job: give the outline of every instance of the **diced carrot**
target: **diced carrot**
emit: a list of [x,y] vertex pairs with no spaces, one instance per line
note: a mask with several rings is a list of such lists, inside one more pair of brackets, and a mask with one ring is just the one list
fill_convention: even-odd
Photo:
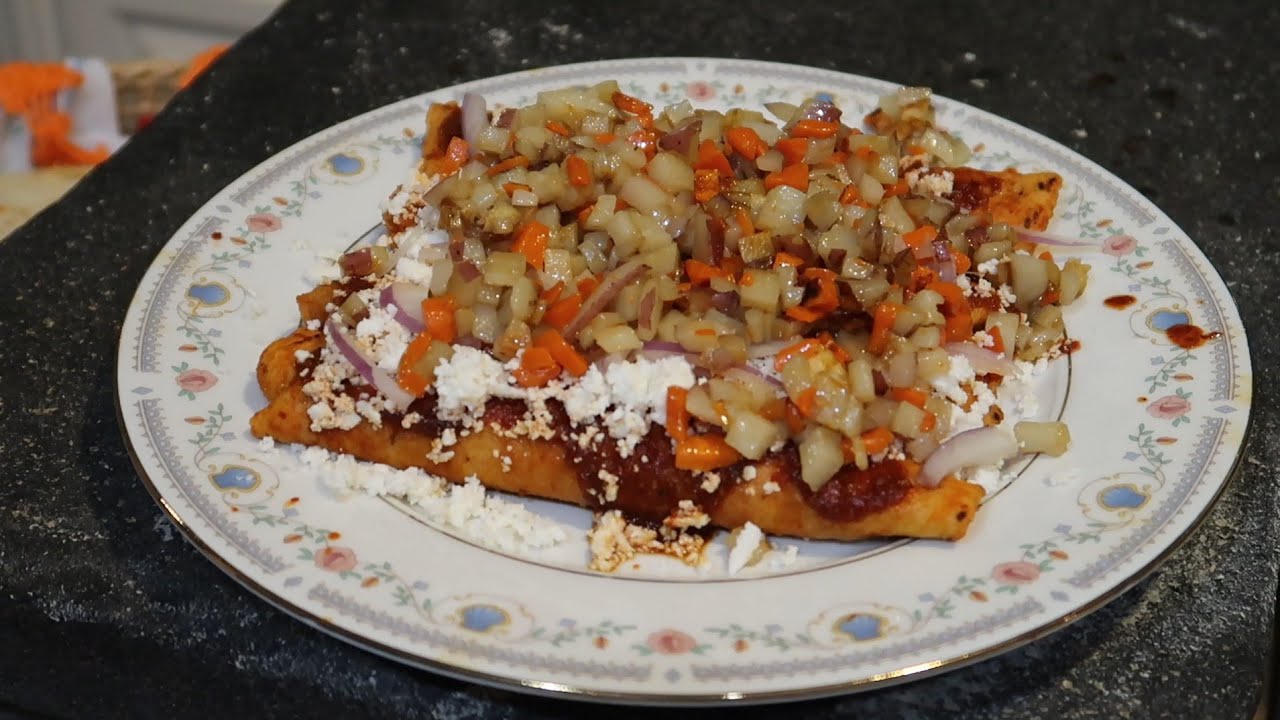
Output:
[[1041,252],[1037,257],[1042,260],[1046,260],[1050,262],[1054,262],[1054,257],[1051,252],[1046,250]]
[[927,397],[924,392],[914,388],[891,388],[888,395],[893,399],[902,402],[906,402],[919,408],[924,409],[925,404]]
[[547,349],[537,346],[524,349],[522,354],[519,367],[512,373],[518,385],[522,387],[542,387],[560,375],[561,368]]
[[450,140],[440,166],[441,174],[447,176],[456,173],[469,160],[470,154],[469,144],[463,138],[455,136]]
[[561,122],[554,120],[550,120],[545,123],[546,129],[556,134],[564,137],[568,137],[571,135],[571,131]]
[[708,139],[702,141],[699,146],[697,160],[694,166],[696,170],[715,170],[723,177],[732,177],[733,173],[732,169],[725,154],[719,149],[714,141]]
[[767,151],[768,146],[753,129],[744,127],[734,127],[725,132],[726,141],[733,149],[748,160],[754,160]]
[[656,155],[657,149],[656,134],[652,131],[644,128],[640,128],[627,137],[627,141],[644,152],[647,158],[651,159]]
[[932,269],[922,265],[918,265],[912,272],[909,288],[913,294],[925,288],[936,280],[936,275]]
[[868,340],[867,349],[874,354],[881,354],[887,349],[891,331],[901,306],[896,303],[888,302],[881,302],[874,310],[872,331]]
[[755,277],[753,273],[744,273],[739,280],[738,284],[743,287],[749,287],[755,284]]
[[798,121],[793,125],[790,133],[791,137],[804,138],[815,138],[822,139],[834,137],[837,133],[839,128],[839,123],[808,119]]
[[531,187],[523,183],[507,182],[502,185],[503,190],[509,196],[514,195],[515,192],[520,190],[531,191]]
[[558,300],[552,303],[545,312],[542,319],[542,323],[561,331],[577,314],[581,307],[583,300],[582,296],[576,294]]
[[868,145],[861,145],[854,152],[855,157],[867,163],[877,162],[878,155],[880,154]]
[[993,340],[991,350],[996,353],[1000,354],[1004,354],[1006,350],[1005,342],[1002,336],[1002,332],[999,326],[992,326],[986,331]]
[[845,164],[848,158],[848,152],[843,150],[839,150],[832,153],[818,164],[828,166],[837,166]]
[[739,207],[735,209],[735,220],[743,237],[749,236],[755,234],[755,228],[748,212],[745,208]]
[[455,315],[456,307],[455,299],[451,294],[424,299],[421,304],[427,333],[434,339],[451,344],[457,336]]
[[823,314],[829,313],[837,308],[839,304],[838,288],[836,282],[836,274],[829,269],[812,267],[804,269],[803,276],[805,280],[816,280],[818,284],[818,294],[805,303],[806,307]]
[[589,297],[599,285],[600,281],[595,277],[589,275],[578,280],[576,286],[578,292],[584,299]]
[[533,342],[534,346],[545,348],[559,365],[576,377],[580,377],[586,373],[590,365],[584,356],[564,339],[561,333],[556,330],[545,330],[536,335]]
[[798,267],[804,265],[804,260],[797,256],[780,250],[775,256],[773,266],[775,269],[782,266],[793,266]]
[[887,450],[894,440],[894,435],[888,428],[882,427],[879,427],[863,432],[860,436],[865,450],[868,455],[875,455]]
[[822,346],[821,341],[811,338],[804,338],[786,347],[779,351],[775,358],[775,370],[781,372],[790,361],[795,357],[799,355],[810,355],[818,351]]
[[595,203],[593,202],[580,209],[577,213],[577,221],[579,225],[583,225],[586,223],[595,207]]
[[1039,299],[1039,303],[1043,305],[1051,304],[1057,302],[1060,298],[1060,291],[1054,288],[1051,288],[1042,293]]
[[551,288],[545,289],[540,293],[539,298],[547,302],[548,304],[556,302],[559,298],[564,289],[565,285],[563,281],[557,281]]
[[721,184],[719,171],[714,169],[695,170],[695,182],[694,197],[697,202],[704,203],[712,199],[721,192]]
[[918,257],[932,254],[931,242],[938,237],[938,229],[930,225],[924,225],[901,235],[902,239],[905,244],[912,249],[914,255]]
[[922,155],[926,152],[924,148],[918,145],[913,144],[906,147],[906,155]]
[[961,342],[972,336],[972,324],[971,307],[960,288],[956,284],[938,281],[931,284],[927,287],[943,297],[944,302],[940,307],[940,311],[946,319],[945,328],[945,338],[947,342]]
[[786,309],[784,314],[788,317],[799,322],[803,322],[810,323],[815,322],[823,317],[825,313],[801,305],[797,305]]
[[1016,240],[1012,248],[1016,251],[1023,251],[1033,255],[1037,244],[1024,240]]
[[850,354],[840,345],[828,331],[823,331],[818,334],[817,338],[822,341],[827,349],[834,354],[838,361],[842,363],[848,363],[852,358]]
[[672,438],[678,441],[686,440],[689,435],[689,414],[687,408],[687,399],[688,391],[684,388],[677,386],[670,386],[667,391],[666,408],[667,413],[666,430]]
[[905,180],[900,180],[889,186],[885,186],[885,197],[892,197],[905,195],[909,190],[909,186]]
[[675,453],[675,466],[679,469],[695,471],[711,471],[732,465],[741,459],[741,455],[725,441],[724,436],[708,434],[709,435],[691,436],[677,443]]
[[818,410],[817,387],[809,387],[796,398],[795,403],[800,412],[807,418],[812,418],[817,414]]
[[840,203],[846,205],[857,205],[863,207],[870,206],[867,202],[863,200],[862,196],[856,185],[851,183],[844,188],[839,198]]
[[413,368],[429,349],[433,339],[430,333],[424,332],[417,335],[409,344],[401,357],[396,378],[397,382],[403,389],[416,397],[424,395],[428,385],[427,378],[416,372]]
[[739,255],[734,254],[730,255],[725,255],[722,259],[719,267],[725,274],[727,278],[732,279],[745,268],[745,264]]
[[513,251],[524,255],[529,265],[539,270],[543,270],[545,257],[549,239],[549,228],[537,221],[530,221],[518,230],[512,247]]
[[714,328],[698,328],[695,332],[695,334],[700,336],[707,337],[714,337],[718,334]]
[[485,171],[485,175],[491,177],[516,168],[528,166],[529,162],[528,158],[522,155],[516,155],[490,167]]
[[926,433],[931,432],[934,430],[937,424],[937,418],[936,414],[930,411],[926,411],[924,416],[919,426],[921,431]]
[[809,138],[796,137],[780,139],[775,145],[775,149],[779,151],[782,155],[786,164],[793,164],[803,162],[807,154],[809,148],[810,142]]
[[962,253],[955,253],[953,256],[957,275],[958,274],[963,274],[968,272],[972,266],[971,258],[967,255]]
[[620,91],[615,91],[612,96],[612,103],[619,109],[637,116],[642,126],[647,128],[652,126],[653,118],[651,105]]
[[594,136],[596,143],[600,145],[608,145],[616,140],[616,135],[612,133],[601,133]]
[[809,168],[807,164],[797,163],[785,167],[780,171],[769,173],[764,177],[764,184],[766,191],[782,185],[786,185],[801,191],[807,191],[809,184]]
[[590,185],[592,181],[591,171],[587,162],[578,155],[569,155],[565,162],[565,168],[570,182],[573,186],[580,187],[584,187]]
[[689,279],[689,281],[695,285],[707,285],[714,278],[728,276],[725,272],[719,268],[695,259],[687,259],[684,264],[685,272]]

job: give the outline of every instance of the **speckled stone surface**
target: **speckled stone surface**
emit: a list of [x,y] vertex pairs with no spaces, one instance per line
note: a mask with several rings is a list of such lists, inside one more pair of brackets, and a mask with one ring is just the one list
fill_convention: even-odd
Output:
[[[1094,1],[940,10],[931,3],[881,3],[853,11],[838,3],[565,2],[548,11],[536,2],[480,0],[452,4],[319,1],[290,3],[167,110],[152,126],[57,204],[0,246],[0,285],[10,297],[0,318],[0,699],[0,707],[51,717],[312,717],[543,718],[596,716],[600,708],[481,689],[392,663],[330,638],[276,610],[232,581],[179,537],[137,479],[118,431],[114,394],[115,346],[123,313],[145,268],[171,233],[213,193],[275,152],[344,118],[431,88],[528,67],[611,57],[681,55],[748,57],[828,67],[936,89],[1044,133],[1101,163],[1159,204],[1201,245],[1227,281],[1245,317],[1258,377],[1279,373],[1275,300],[1280,288],[1280,155],[1273,128],[1280,60],[1271,46],[1280,29],[1280,9],[1268,2],[1153,5]],[[1258,382],[1251,443],[1238,475],[1202,528],[1148,580],[1069,628],[1006,655],[931,679],[856,696],[795,704],[784,711],[794,718],[1246,718],[1256,705],[1270,640],[1280,551],[1276,390]],[[773,716],[779,709],[737,710],[736,717]],[[615,717],[643,716],[642,710],[617,709]]]

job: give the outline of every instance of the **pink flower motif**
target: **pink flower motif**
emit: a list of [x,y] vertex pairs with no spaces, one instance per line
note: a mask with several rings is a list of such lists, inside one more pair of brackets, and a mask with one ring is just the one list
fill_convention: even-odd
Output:
[[992,576],[998,583],[1010,585],[1024,585],[1035,581],[1040,576],[1040,569],[1038,565],[1025,561],[1015,561],[999,564],[993,569]]
[[1106,254],[1118,257],[1130,254],[1135,251],[1137,245],[1137,241],[1133,236],[1127,235],[1113,235],[1102,241],[1102,252]]
[[351,570],[356,566],[357,560],[355,552],[349,548],[341,546],[328,545],[314,554],[314,562],[317,567],[332,572],[342,572]]
[[646,642],[649,647],[658,653],[670,655],[682,654],[693,650],[697,644],[693,637],[683,632],[672,629],[664,629],[651,633],[648,637]]
[[707,82],[695,81],[687,84],[686,91],[689,98],[693,100],[704,101],[714,98],[717,94],[715,88]]
[[1191,408],[1190,401],[1178,395],[1169,395],[1156,399],[1147,406],[1147,412],[1155,418],[1164,419],[1173,419],[1186,414]]
[[212,373],[206,370],[198,369],[188,369],[177,375],[175,379],[176,383],[184,390],[192,392],[202,392],[209,389],[217,383],[217,377]]
[[282,227],[282,222],[280,218],[274,214],[265,212],[252,214],[245,221],[250,232],[259,233],[266,233],[278,230]]

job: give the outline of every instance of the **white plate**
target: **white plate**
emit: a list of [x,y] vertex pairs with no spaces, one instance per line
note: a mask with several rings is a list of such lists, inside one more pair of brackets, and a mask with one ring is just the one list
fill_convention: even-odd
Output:
[[[143,280],[128,313],[119,348],[118,395],[128,437],[144,482],[190,539],[231,576],[308,624],[387,656],[454,676],[532,691],[635,702],[689,703],[810,697],[862,689],[972,662],[1053,631],[1116,596],[1154,566],[1195,526],[1224,486],[1238,454],[1247,422],[1252,380],[1244,330],[1225,286],[1196,247],[1164,214],[1115,177],[1058,144],[975,108],[938,98],[939,120],[976,148],[979,166],[1056,170],[1066,181],[1051,231],[1096,240],[1094,248],[1072,251],[1094,266],[1086,298],[1067,309],[1067,324],[1083,351],[1055,364],[1041,390],[1045,414],[1062,413],[1075,438],[1064,458],[1040,458],[987,503],[961,542],[803,543],[795,566],[727,579],[720,556],[699,573],[659,558],[616,578],[584,572],[587,511],[541,502],[526,505],[563,523],[576,538],[563,548],[533,557],[506,556],[431,527],[396,504],[364,496],[340,501],[288,452],[261,450],[246,428],[250,416],[265,404],[253,375],[261,348],[296,325],[295,295],[312,287],[307,276],[319,253],[333,254],[354,243],[376,220],[378,206],[414,161],[426,105],[474,90],[508,106],[531,101],[538,90],[616,78],[625,90],[660,105],[688,98],[701,107],[753,106],[826,92],[854,118],[870,109],[891,84],[830,71],[749,61],[674,58],[588,63],[491,78],[413,98],[346,121],[279,154],[216,195],[165,246]],[[1173,346],[1161,330],[1186,321],[1222,336],[1193,351]],[[1104,297],[1133,294],[1138,302],[1121,312],[1103,306]]]

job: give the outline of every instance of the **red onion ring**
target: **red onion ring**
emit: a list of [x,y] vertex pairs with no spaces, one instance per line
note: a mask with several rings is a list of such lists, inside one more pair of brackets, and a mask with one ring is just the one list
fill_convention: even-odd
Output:
[[957,342],[944,345],[944,349],[951,355],[965,357],[977,375],[992,374],[1007,376],[1013,375],[1017,367],[1012,360],[1001,354],[968,342]]
[[959,433],[942,443],[926,460],[917,479],[918,484],[924,487],[937,487],[944,477],[962,468],[985,465],[999,465],[1018,453],[1018,443],[1011,431],[998,427],[984,427]]
[[472,156],[476,152],[474,148],[479,135],[489,123],[487,108],[483,96],[476,93],[466,92],[462,101],[462,113],[461,122],[463,138],[472,149]]
[[1038,244],[1061,247],[1097,247],[1098,243],[1078,238],[1074,238],[1020,228],[1015,228],[1015,234],[1022,240]]
[[648,270],[648,266],[635,259],[620,266],[608,275],[585,301],[574,318],[563,328],[562,333],[565,339],[572,339],[592,319],[604,310],[628,284],[640,277]]
[[326,329],[336,348],[366,381],[372,385],[400,410],[407,409],[415,398],[403,389],[393,377],[375,363],[361,351],[357,342],[348,329],[331,316],[326,323]]
[[396,312],[394,316],[397,321],[412,333],[422,333],[425,329],[425,319],[422,313],[421,303],[429,297],[428,289],[412,283],[401,281],[396,282],[382,290],[379,296],[379,302],[382,307],[394,306]]

